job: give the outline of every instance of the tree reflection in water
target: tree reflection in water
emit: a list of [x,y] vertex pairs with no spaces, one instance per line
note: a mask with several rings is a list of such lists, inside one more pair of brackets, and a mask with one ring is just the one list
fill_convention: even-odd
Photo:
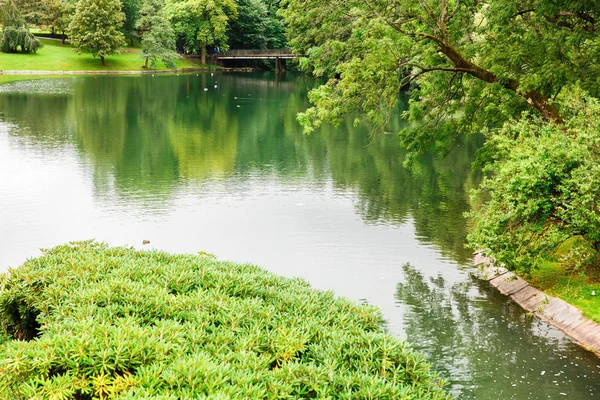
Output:
[[[442,276],[426,277],[413,266],[407,264],[403,266],[404,281],[397,285],[396,298],[404,307],[404,320],[406,339],[418,350],[424,353],[441,375],[448,379],[453,391],[462,399],[553,399],[562,397],[561,393],[579,398],[585,398],[599,389],[599,386],[585,386],[572,384],[576,378],[598,374],[597,360],[545,323],[526,313],[517,305],[473,275],[467,276],[464,281],[450,284]],[[548,376],[554,376],[553,385],[548,385]]]

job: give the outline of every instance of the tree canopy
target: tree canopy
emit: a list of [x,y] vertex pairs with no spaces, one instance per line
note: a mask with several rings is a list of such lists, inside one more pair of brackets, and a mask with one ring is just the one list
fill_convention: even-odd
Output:
[[229,21],[237,16],[237,8],[235,0],[168,0],[167,5],[167,11],[177,35],[184,40],[186,48],[191,52],[202,54],[202,63],[206,63],[207,46],[218,46],[223,49],[227,49],[227,29]]
[[342,116],[360,109],[382,130],[402,88],[411,88],[410,110],[403,117],[418,124],[409,125],[403,132],[404,144],[413,150],[422,150],[441,140],[445,143],[458,133],[488,127],[496,127],[509,118],[525,110],[532,110],[546,120],[562,123],[564,118],[555,99],[565,86],[577,83],[592,93],[598,93],[600,72],[597,61],[600,54],[600,41],[596,24],[600,14],[600,3],[591,0],[565,1],[542,0],[532,1],[500,0],[471,1],[467,0],[409,0],[398,2],[383,0],[283,0],[281,12],[287,23],[291,46],[298,52],[308,56],[303,65],[319,76],[328,77],[328,82],[312,92],[310,96],[313,107],[299,117],[307,132],[327,121],[340,123]]
[[137,28],[141,32],[142,55],[146,62],[145,66],[147,69],[149,60],[151,66],[154,66],[159,59],[169,68],[175,68],[174,58],[175,40],[175,34],[167,18],[164,8],[164,4],[162,0],[144,0],[140,13],[140,17],[138,21]]
[[105,56],[109,54],[114,54],[119,52],[121,47],[126,45],[124,36],[120,29],[125,18],[125,14],[121,11],[122,5],[119,0],[79,0],[75,14],[69,26],[69,32],[72,43],[78,52],[88,52],[100,58],[102,65],[105,65]]

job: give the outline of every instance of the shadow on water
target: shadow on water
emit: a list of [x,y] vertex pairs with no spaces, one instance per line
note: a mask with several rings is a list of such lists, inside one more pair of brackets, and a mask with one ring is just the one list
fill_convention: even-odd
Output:
[[[495,290],[490,290],[490,285],[472,276],[468,280],[451,285],[440,275],[428,279],[411,265],[403,265],[404,281],[397,285],[396,299],[406,307],[404,315],[407,339],[417,349],[423,352],[440,374],[449,380],[453,390],[463,399],[529,399],[588,398],[598,393],[600,385],[597,381],[600,363],[594,356],[583,350],[545,323],[524,312],[520,307]],[[582,385],[578,380],[589,382]]]

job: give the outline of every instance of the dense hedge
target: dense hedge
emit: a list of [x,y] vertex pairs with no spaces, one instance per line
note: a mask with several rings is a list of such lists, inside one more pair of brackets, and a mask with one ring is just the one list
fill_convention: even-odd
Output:
[[5,338],[0,345],[0,398],[71,399],[111,398],[130,399],[293,399],[309,398],[330,399],[449,399],[440,381],[420,356],[415,354],[403,343],[383,332],[381,315],[374,308],[334,297],[332,293],[313,290],[305,281],[279,277],[254,266],[222,262],[206,255],[171,255],[163,252],[116,248],[93,242],[81,242],[54,248],[3,277],[0,295],[0,321]]

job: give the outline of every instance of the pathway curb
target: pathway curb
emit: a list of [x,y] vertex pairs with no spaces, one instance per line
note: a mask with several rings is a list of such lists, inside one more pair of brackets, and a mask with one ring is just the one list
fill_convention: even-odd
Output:
[[478,274],[480,278],[487,281],[526,310],[532,313],[539,318],[558,328],[584,348],[600,356],[600,324],[586,318],[578,308],[558,298],[547,295],[543,292],[531,286],[526,281],[504,268],[494,266],[489,258],[479,251],[474,253],[474,262],[479,270]]

